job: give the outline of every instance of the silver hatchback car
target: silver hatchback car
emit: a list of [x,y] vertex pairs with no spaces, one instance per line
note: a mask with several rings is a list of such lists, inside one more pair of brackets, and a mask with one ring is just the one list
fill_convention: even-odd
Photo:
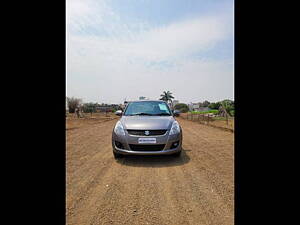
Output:
[[172,112],[167,104],[163,101],[157,101],[143,100],[141,101],[134,101],[128,103],[124,111],[117,111],[116,114],[122,117],[120,119],[116,124],[112,133],[112,144],[114,157],[117,158],[127,155],[165,155],[172,154],[175,156],[180,156],[182,148],[182,130],[179,124],[174,117],[177,113]]

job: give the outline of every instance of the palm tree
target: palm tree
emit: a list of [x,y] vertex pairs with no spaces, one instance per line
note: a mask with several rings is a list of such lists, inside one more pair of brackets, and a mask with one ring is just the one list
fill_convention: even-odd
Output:
[[174,99],[174,97],[173,97],[171,92],[169,91],[164,91],[163,94],[159,95],[161,96],[160,100],[162,100],[168,103],[170,102],[172,106],[173,109],[173,107],[172,99]]

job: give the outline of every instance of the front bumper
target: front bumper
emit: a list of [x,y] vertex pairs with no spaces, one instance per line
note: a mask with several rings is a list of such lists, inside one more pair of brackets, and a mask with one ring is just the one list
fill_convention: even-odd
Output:
[[[136,136],[130,135],[126,132],[126,136],[120,136],[116,135],[113,131],[112,138],[112,143],[113,151],[116,153],[126,155],[168,155],[176,153],[181,151],[182,149],[182,131],[178,134],[174,135],[169,135],[169,130],[165,135],[157,136],[150,136],[156,138],[157,142],[156,144],[164,144],[165,146],[163,150],[157,151],[134,151],[130,149],[129,144],[138,144],[138,138],[143,137],[141,136]],[[124,148],[124,149],[119,148],[115,145],[115,141],[121,142],[123,144]],[[175,148],[171,148],[172,143],[178,141],[179,141],[179,145]],[[140,144],[141,146],[144,144]]]
[[181,146],[178,147],[173,149],[164,150],[160,151],[135,151],[123,149],[120,149],[116,147],[113,148],[113,151],[120,154],[127,155],[168,155],[176,153],[181,151]]

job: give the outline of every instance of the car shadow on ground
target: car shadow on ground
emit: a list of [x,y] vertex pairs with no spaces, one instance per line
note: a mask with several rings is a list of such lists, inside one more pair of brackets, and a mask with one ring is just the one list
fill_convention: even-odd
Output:
[[139,167],[166,167],[179,166],[185,164],[187,164],[190,160],[190,158],[187,153],[188,150],[182,149],[182,153],[181,153],[180,157],[175,157],[172,155],[167,155],[153,156],[149,155],[149,156],[128,155],[115,161],[118,163],[126,166]]

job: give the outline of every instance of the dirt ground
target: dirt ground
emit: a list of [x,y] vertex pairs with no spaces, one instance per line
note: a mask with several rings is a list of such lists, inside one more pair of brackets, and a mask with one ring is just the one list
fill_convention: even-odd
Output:
[[99,116],[95,119],[85,119],[67,118],[67,150],[66,157],[67,161],[66,218],[68,225],[116,224],[138,225],[149,224],[161,225],[197,224],[204,225],[208,224],[229,225],[234,225],[234,208],[233,145],[234,140],[233,133],[186,120],[179,117],[178,120],[183,130],[183,152],[180,158],[175,158],[171,156],[132,156],[120,159],[116,161],[113,157],[111,143],[111,132],[118,117],[110,115],[109,117]]

